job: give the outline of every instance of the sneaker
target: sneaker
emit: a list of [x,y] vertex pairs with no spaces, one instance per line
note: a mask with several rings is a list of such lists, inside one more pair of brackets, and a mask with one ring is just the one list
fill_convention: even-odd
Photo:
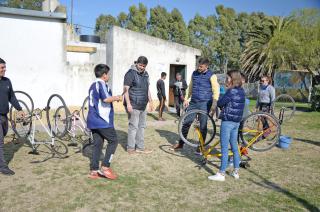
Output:
[[0,168],[0,173],[1,173],[5,175],[14,175],[15,173],[15,172],[11,170],[11,169],[7,166],[5,167]]
[[231,176],[235,178],[237,181],[239,178],[239,173],[237,171],[233,171],[231,174]]
[[89,173],[88,178],[92,179],[96,179],[100,178],[100,176],[97,170],[93,170]]
[[222,181],[220,182],[225,181],[225,175],[223,175],[223,174],[219,172],[216,174],[208,177],[209,180],[218,181]]
[[196,151],[193,153],[196,155],[200,155],[201,157],[202,153],[200,150],[200,147],[197,147]]
[[132,149],[128,149],[127,152],[127,153],[131,155],[136,153],[136,150]]
[[146,149],[140,150],[141,149],[136,149],[136,152],[142,154],[149,154],[153,152],[153,150]]
[[113,172],[111,168],[105,167],[102,166],[100,170],[98,170],[98,174],[99,174],[105,177],[106,178],[113,180],[117,179],[117,175],[114,173]]
[[173,145],[171,149],[174,151],[177,151],[182,150],[183,146],[183,145],[178,143],[178,144]]

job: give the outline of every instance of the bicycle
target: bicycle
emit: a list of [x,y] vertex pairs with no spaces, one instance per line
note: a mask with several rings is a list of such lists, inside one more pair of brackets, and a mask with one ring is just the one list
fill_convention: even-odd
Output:
[[[245,156],[249,159],[248,154],[248,149],[251,149],[255,151],[266,151],[274,147],[278,140],[281,133],[281,129],[280,124],[276,118],[271,114],[263,112],[256,112],[245,117],[240,126],[239,131],[239,135],[238,140],[240,157]],[[207,147],[208,145],[213,139],[215,135],[216,127],[215,123],[212,118],[207,112],[200,110],[191,110],[186,113],[180,120],[178,129],[180,138],[188,145],[192,147],[197,147],[200,151],[203,158],[202,163],[204,166],[207,162],[208,158],[215,157],[221,157],[221,153],[219,151],[217,147],[221,140],[216,141],[212,146]],[[194,138],[188,138],[188,136],[185,136],[182,129],[184,124],[182,123],[187,119],[192,119],[192,122],[190,126],[193,130],[191,134],[197,136]],[[207,133],[203,133],[205,127],[201,126],[200,127],[201,117],[202,119],[206,118],[208,124],[213,126],[205,131],[211,133],[211,135],[207,136]],[[243,167],[249,166],[248,161],[242,160],[240,165]],[[230,150],[228,154],[231,157],[233,154]],[[188,135],[190,135],[190,129],[189,127],[189,131]]]
[[[66,154],[68,153],[68,149],[66,145],[58,138],[54,135],[53,130],[53,128],[49,129],[50,128],[46,127],[42,120],[42,114],[45,109],[46,112],[49,108],[40,109],[38,108],[33,111],[31,115],[27,115],[21,118],[17,119],[18,121],[23,123],[27,125],[32,125],[32,129],[30,133],[28,134],[27,139],[31,145],[32,151],[28,153],[38,155],[39,153],[37,150],[40,145],[42,144],[46,146],[53,154],[54,155],[58,155],[59,158],[67,158]],[[35,121],[38,121],[50,139],[48,140],[38,141],[35,137],[36,126]]]
[[58,94],[54,94],[49,97],[49,98],[47,102],[46,111],[46,117],[49,129],[52,130],[53,135],[61,139],[67,134],[68,126],[68,120],[67,120],[70,115],[70,112],[65,103],[64,99]]
[[286,121],[289,121],[293,116],[295,112],[296,108],[294,99],[289,95],[287,94],[280,94],[275,100],[273,104],[273,109],[272,107],[273,114],[276,118],[277,117],[280,123],[281,124]]
[[[30,133],[31,129],[31,123],[27,124],[24,125],[22,122],[18,121],[16,115],[18,111],[11,105],[9,111],[9,120],[10,124],[15,136],[19,138],[26,138],[29,133]],[[22,107],[22,111],[24,111],[25,115],[31,115],[34,109],[34,103],[30,95],[23,91],[15,91],[16,98],[17,98],[20,105]]]
[[87,96],[83,102],[81,109],[81,113],[82,117],[85,122],[87,121],[87,117],[89,109],[88,104],[89,104],[88,100],[89,102],[89,96]]
[[89,143],[93,140],[91,131],[87,128],[85,123],[80,116],[80,112],[79,110],[75,110],[68,116],[67,117],[67,133],[71,138],[71,143],[67,145],[72,146],[77,146],[77,140],[81,144],[83,145],[89,141]]

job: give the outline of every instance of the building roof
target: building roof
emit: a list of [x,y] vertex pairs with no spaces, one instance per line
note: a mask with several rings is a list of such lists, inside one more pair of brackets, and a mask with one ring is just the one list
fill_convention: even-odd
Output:
[[0,7],[0,15],[3,14],[9,15],[24,16],[41,18],[52,19],[57,19],[63,21],[65,21],[67,17],[65,13],[50,12],[31,10],[21,9],[4,7]]

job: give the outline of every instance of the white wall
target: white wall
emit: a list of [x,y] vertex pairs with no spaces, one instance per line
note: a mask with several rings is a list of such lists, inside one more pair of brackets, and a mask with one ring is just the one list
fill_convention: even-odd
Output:
[[[107,54],[113,56],[112,61],[109,61],[112,69],[112,83],[113,93],[118,95],[122,93],[123,89],[123,79],[125,74],[136,59],[142,55],[147,57],[149,62],[146,70],[147,70],[150,76],[150,87],[153,99],[157,99],[156,81],[160,78],[161,72],[167,72],[167,78],[165,82],[167,96],[169,93],[169,78],[170,64],[177,64],[186,65],[186,74],[187,82],[189,82],[192,73],[195,69],[196,63],[196,56],[201,54],[200,50],[185,46],[146,35],[117,27],[113,27],[109,32],[107,38]],[[109,53],[108,52],[112,50],[113,54]],[[179,58],[179,62],[177,62],[177,58]]]
[[6,61],[7,65],[7,69],[6,76],[10,78],[13,84],[14,90],[23,90],[30,94],[34,100],[36,107],[45,107],[49,94],[58,93],[63,96],[67,89],[68,80],[65,76],[65,71],[64,67],[65,63],[64,36],[64,25],[63,21],[50,19],[4,14],[0,14],[0,24],[1,28],[0,39],[0,57]]

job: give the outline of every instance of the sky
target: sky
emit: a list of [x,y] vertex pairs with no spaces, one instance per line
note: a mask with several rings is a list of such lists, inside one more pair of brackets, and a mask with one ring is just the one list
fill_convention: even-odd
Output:
[[[96,18],[102,14],[117,17],[120,12],[128,13],[128,10],[131,5],[137,5],[142,2],[148,9],[161,5],[169,11],[176,7],[182,14],[187,24],[197,13],[203,16],[206,16],[215,14],[215,7],[218,5],[222,5],[233,8],[237,12],[245,12],[249,13],[254,12],[262,12],[267,15],[284,16],[289,15],[292,11],[303,8],[320,8],[320,0],[73,0],[73,23],[76,24],[82,25],[81,30],[81,34],[94,34],[94,29]],[[60,0],[60,4],[67,6],[68,18],[68,22],[72,21],[70,17],[71,11],[71,0]]]

